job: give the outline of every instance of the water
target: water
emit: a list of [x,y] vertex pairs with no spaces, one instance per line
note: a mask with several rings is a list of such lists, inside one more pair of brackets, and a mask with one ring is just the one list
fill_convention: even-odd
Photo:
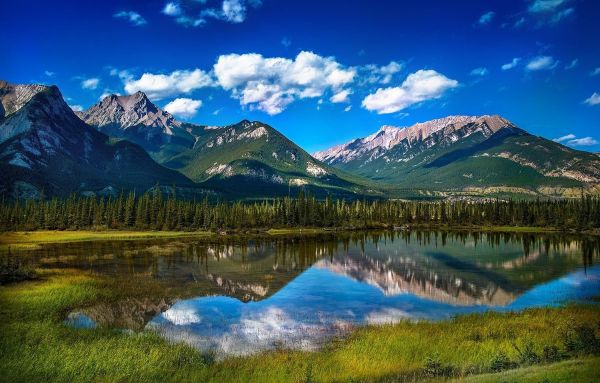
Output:
[[101,276],[119,289],[117,301],[77,308],[65,320],[73,326],[91,328],[108,326],[136,330],[153,330],[170,340],[186,342],[203,351],[215,353],[217,357],[248,354],[276,348],[315,349],[335,336],[343,336],[359,325],[393,323],[402,320],[438,320],[472,312],[519,310],[587,300],[600,295],[600,266],[595,265],[600,252],[599,238],[552,235],[537,235],[421,232],[400,232],[342,234],[308,237],[255,238],[217,238],[209,240],[166,240],[54,245],[32,252],[30,259],[42,267],[76,269]]

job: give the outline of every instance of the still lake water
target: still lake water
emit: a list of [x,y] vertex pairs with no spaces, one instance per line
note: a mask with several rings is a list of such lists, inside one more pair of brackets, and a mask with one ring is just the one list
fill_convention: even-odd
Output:
[[104,277],[120,290],[118,300],[80,308],[70,313],[66,320],[67,324],[82,327],[112,327],[139,331],[153,330],[170,340],[186,342],[203,351],[214,353],[217,357],[248,354],[276,348],[316,349],[332,337],[345,335],[352,329],[360,325],[392,323],[402,320],[438,320],[472,312],[517,310],[589,300],[600,295],[600,238],[555,235],[418,232],[368,232],[302,237],[227,238],[117,242],[99,242],[49,245],[32,253],[30,259],[42,267],[75,269]]

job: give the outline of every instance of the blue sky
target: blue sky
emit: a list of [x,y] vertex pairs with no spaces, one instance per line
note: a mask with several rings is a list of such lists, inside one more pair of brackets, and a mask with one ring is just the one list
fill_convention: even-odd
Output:
[[0,18],[4,31],[0,36],[4,56],[0,63],[0,78],[16,83],[45,83],[58,85],[70,106],[88,108],[104,94],[145,91],[156,104],[191,122],[214,125],[229,124],[245,118],[269,123],[310,152],[370,134],[383,125],[403,126],[452,114],[500,114],[530,132],[583,150],[600,151],[600,2],[591,0],[411,1],[362,1],[222,0],[74,2],[76,1],[4,1]]

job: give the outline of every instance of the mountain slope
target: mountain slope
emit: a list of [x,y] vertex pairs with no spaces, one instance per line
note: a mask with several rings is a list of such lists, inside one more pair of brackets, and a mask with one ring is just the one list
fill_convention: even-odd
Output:
[[234,194],[244,194],[248,196],[269,196],[295,194],[300,188],[322,196],[327,194],[350,197],[368,193],[367,187],[357,177],[353,177],[328,166],[315,159],[276,130],[268,125],[257,121],[252,122],[245,120],[237,124],[223,127],[204,127],[202,132],[198,135],[192,148],[174,156],[163,164],[168,167],[179,170],[193,180],[226,190]]
[[3,175],[0,184],[0,194],[16,198],[26,196],[30,197],[64,195],[74,192],[108,194],[114,194],[122,190],[134,190],[143,191],[152,187],[158,182],[164,185],[175,185],[192,189],[197,188],[189,179],[175,171],[163,167],[152,160],[142,148],[126,141],[116,142],[82,122],[67,105],[56,87],[13,85],[1,81],[0,86],[0,96],[2,107],[0,115],[0,171]]
[[500,116],[452,116],[403,128],[385,126],[372,135],[313,154],[316,158],[346,171],[404,188],[421,188],[440,190],[497,187],[513,187],[539,191],[549,187],[576,187],[600,182],[600,161],[596,155],[575,150],[526,132]]
[[111,95],[79,115],[84,121],[110,136],[135,142],[145,148],[155,160],[168,167],[179,171],[196,182],[202,182],[205,186],[218,189],[232,198],[259,197],[270,197],[290,194],[295,196],[300,188],[321,196],[331,194],[336,196],[353,197],[364,194],[377,194],[367,180],[346,174],[319,162],[272,127],[259,122],[242,121],[233,125],[221,127],[195,125],[178,121],[169,114],[152,104],[142,92],[127,96]]

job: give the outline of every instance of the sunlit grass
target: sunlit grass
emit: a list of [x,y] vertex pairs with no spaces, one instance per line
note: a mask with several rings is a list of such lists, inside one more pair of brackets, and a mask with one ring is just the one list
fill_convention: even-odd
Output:
[[[587,325],[597,329],[600,307],[592,305],[530,310],[522,313],[470,315],[442,322],[410,322],[359,329],[347,339],[335,341],[319,352],[279,351],[248,357],[228,359],[208,364],[200,353],[182,344],[171,344],[151,332],[131,333],[108,329],[74,329],[61,324],[68,312],[74,309],[116,299],[129,287],[112,284],[96,276],[84,275],[68,270],[41,271],[40,280],[0,287],[0,358],[1,380],[14,382],[163,381],[264,382],[343,381],[409,380],[422,378],[426,359],[433,358],[445,366],[451,366],[454,376],[489,372],[491,360],[502,351],[511,360],[519,360],[519,351],[529,341],[539,355],[545,346],[564,348],[564,334],[575,325]],[[554,377],[580,367],[574,362],[516,371],[526,376],[548,370]],[[597,376],[598,372],[587,369],[584,376]]]
[[212,235],[212,233],[207,231],[197,231],[193,232],[177,231],[124,231],[110,230],[100,231],[81,230],[77,231],[42,231],[20,232],[0,232],[0,249],[25,250],[29,250],[34,249],[41,244],[48,243],[54,243],[75,242],[97,240],[130,240],[145,239],[168,238],[204,236]]

